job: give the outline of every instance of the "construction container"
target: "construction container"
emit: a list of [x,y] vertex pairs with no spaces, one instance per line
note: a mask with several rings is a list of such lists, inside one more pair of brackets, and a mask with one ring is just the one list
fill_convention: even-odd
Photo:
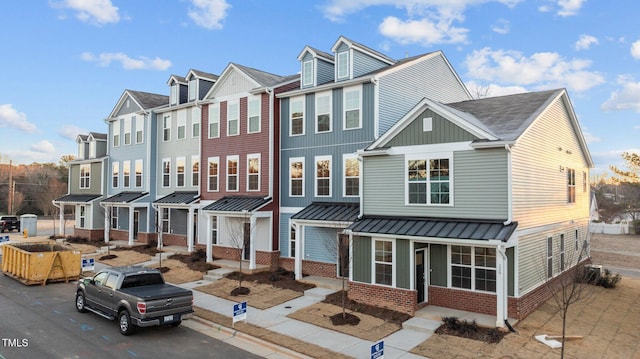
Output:
[[61,245],[53,243],[34,242],[32,243],[10,244],[3,245],[2,250],[2,270],[4,274],[12,277],[22,282],[27,285],[40,284],[44,285],[48,282],[54,282],[75,280],[79,279],[81,272],[81,255],[80,251],[72,250]]

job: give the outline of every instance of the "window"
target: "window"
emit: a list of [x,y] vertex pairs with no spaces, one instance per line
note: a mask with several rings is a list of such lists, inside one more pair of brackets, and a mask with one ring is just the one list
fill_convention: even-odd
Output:
[[197,90],[197,79],[191,79],[189,82],[188,86],[189,88],[189,101],[193,101],[196,100]]
[[575,170],[573,169],[567,169],[567,202],[570,203],[575,203]]
[[111,207],[111,228],[116,229],[118,228],[118,208],[116,207]]
[[218,191],[219,177],[219,157],[208,157],[208,191]]
[[441,158],[437,159],[408,159],[407,164],[407,204],[427,204],[431,205],[450,204],[450,187],[451,183],[449,171],[450,166],[448,158]]
[[229,101],[227,105],[227,136],[234,136],[239,134],[239,105],[237,100],[233,101]]
[[260,154],[249,154],[247,157],[247,191],[260,191]]
[[86,189],[90,188],[90,164],[83,164],[81,165],[80,166],[80,188],[82,189]]
[[129,145],[131,144],[131,140],[132,124],[131,118],[125,118],[123,122],[124,122],[124,145]]
[[290,99],[290,136],[300,135],[304,135],[304,97],[298,97]]
[[217,216],[211,216],[211,230],[212,244],[217,244],[218,224],[218,220]]
[[262,99],[259,96],[249,99],[248,104],[248,124],[247,129],[248,133],[257,133],[261,131],[261,118],[260,114],[261,108],[260,99]]
[[208,122],[208,138],[219,138],[220,116],[220,107],[217,103],[215,104],[210,104],[208,108],[209,113]]
[[560,267],[560,271],[564,271],[565,267],[565,239],[564,234],[560,234],[560,248],[559,252],[560,258],[560,264],[559,262]]
[[575,251],[578,251],[579,250],[579,246],[578,233],[579,233],[577,229],[576,229],[574,233],[575,239]]
[[139,144],[143,142],[144,136],[144,118],[142,117],[138,117],[134,116],[135,123],[136,129],[136,144]]
[[177,114],[177,138],[178,140],[187,138],[186,137],[186,120],[187,115],[186,110],[179,110]]
[[344,89],[344,116],[343,129],[345,130],[361,128],[362,127],[361,120],[361,92],[359,87],[356,88]]
[[112,165],[112,187],[114,188],[118,188],[119,184],[118,182],[119,176],[119,162],[113,162]]
[[451,265],[451,287],[474,290],[492,292],[496,292],[496,252],[495,248],[472,247],[466,246],[451,246],[451,253],[450,257]]
[[290,223],[289,230],[289,239],[290,247],[289,245],[290,253],[290,257],[295,257],[296,237],[296,230],[294,226]]
[[170,218],[170,213],[169,208],[161,208],[161,227],[162,233],[169,233],[170,227],[169,228]]
[[583,192],[586,192],[588,187],[587,174],[584,170],[582,173],[582,178]]
[[375,240],[374,254],[375,262],[374,266],[375,274],[374,276],[376,284],[389,285],[393,285],[393,242],[385,240]]
[[303,84],[305,86],[313,85],[314,81],[313,74],[313,60],[308,60],[303,62],[302,66]]
[[96,143],[95,141],[91,141],[89,144],[89,158],[96,158]]
[[178,104],[179,98],[179,86],[181,86],[177,83],[175,83],[171,85],[170,92],[170,103],[171,105],[175,105]]
[[304,158],[289,158],[289,169],[290,167],[289,176],[290,181],[289,192],[289,196],[294,197],[299,197],[304,196]]
[[331,92],[327,93],[316,94],[316,133],[328,132],[332,131],[331,106]]
[[194,154],[191,158],[192,178],[191,185],[194,186],[199,186],[199,156]]
[[316,156],[315,161],[316,165],[315,192],[315,196],[322,197],[331,196],[331,156]]
[[344,172],[344,182],[343,195],[347,197],[354,197],[359,196],[359,174],[360,170],[359,163],[357,156],[353,154],[346,154],[343,156]]
[[163,158],[162,173],[162,187],[169,187],[170,185],[171,165],[171,160],[167,158],[165,158],[164,160]]
[[345,78],[349,76],[349,55],[347,51],[344,51],[337,54],[337,78],[340,79]]
[[142,187],[143,179],[143,162],[140,158],[139,160],[135,160],[135,187]]
[[130,175],[131,165],[130,161],[123,161],[123,187],[127,188],[130,187]]
[[239,186],[238,185],[238,156],[227,156],[227,191],[238,191]]
[[120,145],[120,122],[121,121],[117,120],[113,122],[113,143],[112,141],[113,147],[119,147]]
[[78,146],[78,159],[85,159],[85,143],[79,143]]
[[552,237],[548,237],[547,240],[547,278],[551,278],[553,275],[553,241]]
[[185,171],[186,161],[185,157],[177,157],[176,160],[176,186],[179,187],[184,187],[185,185]]
[[79,208],[79,220],[80,224],[79,227],[81,228],[85,228],[85,219],[86,215],[85,210],[86,210],[84,205],[80,205]]
[[163,141],[170,141],[171,139],[171,120],[170,116],[164,116],[163,119]]
[[201,119],[200,108],[196,107],[195,107],[193,108],[192,109],[191,117],[192,127],[192,132],[191,137],[195,138],[199,137],[200,133],[200,125]]

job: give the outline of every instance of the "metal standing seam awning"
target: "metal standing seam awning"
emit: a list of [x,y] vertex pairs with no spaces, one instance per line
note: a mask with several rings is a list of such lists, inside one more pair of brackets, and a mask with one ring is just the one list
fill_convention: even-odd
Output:
[[153,202],[155,206],[156,205],[160,205],[166,207],[173,205],[189,205],[194,203],[198,201],[200,197],[197,191],[176,191]]
[[360,208],[359,203],[347,202],[314,202],[292,216],[291,219],[299,223],[317,224],[319,227],[330,223],[346,227],[356,220],[360,212]]
[[225,214],[236,215],[240,213],[251,213],[257,211],[272,202],[272,197],[254,196],[226,196],[204,207],[203,210],[217,214]]
[[103,196],[99,194],[68,194],[54,200],[53,203],[86,203],[91,202]]
[[126,205],[135,202],[149,194],[148,192],[135,192],[125,191],[109,197],[100,202],[113,205],[120,204]]

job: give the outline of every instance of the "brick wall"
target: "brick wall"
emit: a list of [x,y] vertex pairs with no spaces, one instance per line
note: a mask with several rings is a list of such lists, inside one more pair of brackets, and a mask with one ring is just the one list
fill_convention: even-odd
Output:
[[187,242],[186,235],[172,234],[168,233],[164,233],[163,232],[162,237],[163,246],[181,246],[185,247],[187,246]]
[[89,241],[93,242],[104,241],[104,230],[102,229],[87,229],[75,227],[74,230],[74,236],[83,238],[87,238]]
[[[270,269],[275,271],[278,267],[279,263],[279,258],[280,252],[278,251],[269,252],[263,251],[256,251],[256,264],[270,266]],[[224,246],[212,245],[212,254],[215,259],[225,259],[229,260],[238,261],[240,258],[239,252],[237,248],[228,247]]]
[[428,304],[433,305],[462,310],[491,315],[496,315],[496,307],[497,303],[495,294],[475,292],[473,291],[435,286],[429,286],[428,291]]
[[110,240],[115,240],[128,241],[128,231],[126,230],[122,230],[110,229],[109,234]]
[[349,282],[348,298],[355,301],[402,312],[414,316],[417,306],[417,291],[411,290],[374,285],[358,282]]

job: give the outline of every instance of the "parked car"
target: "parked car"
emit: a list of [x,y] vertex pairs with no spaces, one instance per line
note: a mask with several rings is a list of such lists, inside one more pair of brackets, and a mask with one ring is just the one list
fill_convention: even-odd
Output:
[[120,334],[129,335],[134,333],[137,327],[162,326],[174,327],[180,325],[182,320],[188,319],[193,316],[193,291],[168,284],[164,280],[159,270],[140,266],[127,266],[125,267],[112,267],[101,270],[92,277],[80,280],[77,285],[75,301],[76,309],[80,312],[90,311],[110,320],[118,319]]
[[19,219],[15,216],[8,216],[4,215],[6,216],[0,216],[0,233],[4,233],[6,231],[10,231],[14,229],[18,231],[20,230],[20,223]]

